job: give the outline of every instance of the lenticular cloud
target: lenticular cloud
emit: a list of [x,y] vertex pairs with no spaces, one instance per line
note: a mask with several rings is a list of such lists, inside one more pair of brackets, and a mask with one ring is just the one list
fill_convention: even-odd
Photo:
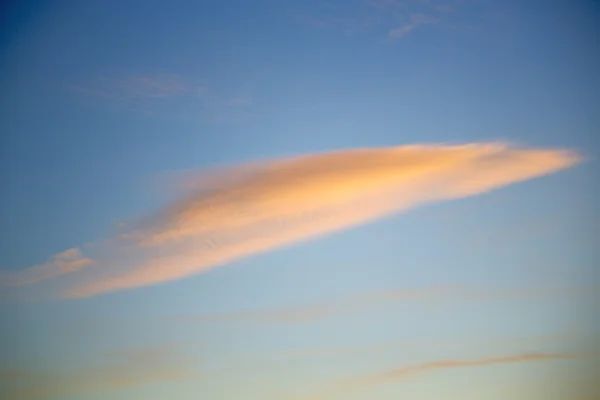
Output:
[[190,178],[190,193],[149,218],[143,224],[115,239],[106,254],[83,270],[69,271],[69,275],[77,275],[63,295],[67,297],[86,297],[105,292],[149,285],[182,278],[248,256],[364,223],[426,203],[476,195],[510,184],[562,170],[579,162],[579,155],[567,150],[543,149],[522,149],[503,144],[492,143],[450,146],[434,145],[420,145],[338,151],[270,161],[234,168],[223,173],[222,179]]

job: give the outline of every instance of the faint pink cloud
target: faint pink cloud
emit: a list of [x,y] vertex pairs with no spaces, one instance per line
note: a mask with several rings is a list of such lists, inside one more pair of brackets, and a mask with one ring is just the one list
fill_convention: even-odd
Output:
[[559,353],[527,353],[508,356],[503,356],[491,358],[485,358],[469,360],[450,360],[436,361],[402,367],[352,379],[337,382],[330,385],[326,388],[314,394],[305,396],[289,396],[288,400],[312,400],[331,399],[350,394],[360,390],[364,390],[384,384],[405,381],[423,374],[450,369],[473,367],[480,367],[505,364],[532,362],[567,359],[580,358],[581,354]]

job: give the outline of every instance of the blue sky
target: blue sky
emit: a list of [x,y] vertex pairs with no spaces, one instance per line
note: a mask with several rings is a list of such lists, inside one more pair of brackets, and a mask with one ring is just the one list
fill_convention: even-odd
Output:
[[[294,399],[499,398],[590,399],[600,330],[597,317],[599,244],[598,179],[600,85],[599,6],[593,1],[392,0],[320,1],[252,1],[187,1],[29,2],[4,9],[0,45],[1,216],[0,267],[0,392],[21,399],[197,399]],[[162,240],[158,235],[191,232],[188,239],[168,245],[121,244],[122,232],[138,235],[125,240]],[[223,185],[204,189],[217,208],[209,209],[191,202],[204,176]],[[286,219],[282,226],[260,225],[266,216]],[[198,250],[213,233],[223,241]],[[390,148],[416,144],[428,146],[394,151]],[[485,147],[487,143],[508,142],[508,146]]]

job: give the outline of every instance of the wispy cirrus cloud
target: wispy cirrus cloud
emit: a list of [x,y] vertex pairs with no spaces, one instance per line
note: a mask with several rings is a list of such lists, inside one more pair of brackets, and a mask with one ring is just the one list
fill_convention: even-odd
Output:
[[114,99],[126,99],[137,100],[160,99],[181,96],[196,91],[203,93],[203,87],[194,85],[186,81],[183,77],[173,74],[132,74],[123,76],[102,76],[90,82],[77,84],[72,84],[69,88],[81,93]]
[[388,35],[391,38],[395,39],[399,39],[405,36],[412,31],[421,25],[430,24],[435,24],[439,19],[420,13],[416,13],[411,15],[409,21],[398,27],[389,30]]
[[454,9],[456,1],[446,2],[415,0],[367,0],[363,1],[353,2],[348,6],[342,7],[335,4],[325,2],[316,7],[302,11],[298,10],[293,13],[295,19],[307,25],[320,29],[330,29],[339,31],[347,35],[353,35],[359,33],[369,33],[379,35],[387,33],[388,38],[398,39],[421,25],[436,23],[442,17],[446,18],[449,11]]
[[474,367],[482,367],[496,365],[557,360],[572,359],[581,357],[581,354],[559,353],[525,353],[515,355],[487,358],[459,360],[447,360],[427,362],[420,364],[405,366],[390,370],[333,383],[328,387],[321,390],[313,394],[305,396],[289,396],[288,400],[312,400],[331,399],[384,384],[406,381],[424,374],[451,369]]
[[70,84],[69,88],[74,92],[93,98],[98,98],[122,108],[143,111],[147,113],[151,113],[171,102],[185,100],[188,105],[195,105],[199,111],[203,110],[208,113],[223,112],[232,107],[248,106],[253,101],[249,90],[225,94],[191,77],[175,74],[143,74],[105,75],[83,82]]
[[371,306],[393,300],[424,298],[430,298],[445,291],[439,287],[430,289],[398,291],[385,291],[358,295],[329,303],[267,310],[259,310],[200,315],[185,317],[176,317],[180,319],[185,319],[189,321],[206,322],[249,321],[264,323],[278,323],[291,324],[308,322],[332,316],[352,313]]
[[10,370],[0,371],[0,397],[15,400],[29,400],[47,398],[55,398],[118,390],[163,382],[187,380],[196,375],[188,358],[177,355],[172,351],[167,349],[145,349],[121,352],[113,355],[109,361],[98,365],[71,371],[62,371],[58,370],[50,371]]
[[183,78],[177,75],[136,75],[125,78],[108,80],[113,90],[121,95],[139,98],[164,98],[183,95],[191,91],[193,87],[183,81]]
[[[572,151],[548,149],[522,149],[499,143],[448,146],[440,145],[420,145],[338,151],[249,164],[242,175],[236,177],[236,168],[231,169],[233,175],[205,186],[206,177],[200,176],[193,191],[110,242],[107,250],[85,268],[69,274],[68,287],[62,294],[66,297],[84,297],[181,279],[239,259],[365,223],[427,203],[461,198],[479,194],[511,184],[565,169],[579,163],[580,157]],[[26,281],[20,275],[8,281]],[[18,274],[26,276],[32,273],[27,269]]]
[[[251,367],[262,361],[267,364],[271,361],[273,366],[280,366],[281,362],[307,359],[313,362],[315,358],[338,358],[353,359],[357,356],[361,357],[380,354],[384,352],[389,355],[400,350],[402,355],[414,350],[417,354],[425,348],[429,349],[434,346],[444,345],[454,348],[468,344],[469,349],[477,348],[497,348],[518,346],[524,348],[540,347],[541,344],[576,343],[587,336],[579,332],[568,332],[542,335],[510,337],[498,336],[475,341],[463,338],[436,339],[424,338],[414,341],[391,341],[373,344],[365,344],[343,347],[331,346],[316,348],[303,348],[292,350],[286,350],[272,353],[267,356],[258,353],[242,354],[235,354],[235,360],[247,361],[246,366]],[[239,364],[243,366],[244,362]]]
[[392,290],[360,294],[323,304],[308,305],[275,309],[268,309],[197,315],[193,316],[182,316],[176,318],[194,322],[227,322],[246,321],[262,323],[287,324],[305,323],[336,316],[347,315],[367,310],[380,305],[415,301],[447,305],[451,303],[462,302],[475,302],[513,299],[518,300],[564,296],[574,296],[600,293],[600,286],[596,285],[586,286],[541,287],[532,287],[513,289],[497,289],[460,286],[435,287],[415,290]]
[[84,256],[78,248],[72,248],[52,256],[50,260],[42,264],[30,267],[23,271],[16,272],[14,271],[0,271],[0,280],[4,286],[23,286],[28,285],[74,272],[82,269],[91,265],[94,261]]

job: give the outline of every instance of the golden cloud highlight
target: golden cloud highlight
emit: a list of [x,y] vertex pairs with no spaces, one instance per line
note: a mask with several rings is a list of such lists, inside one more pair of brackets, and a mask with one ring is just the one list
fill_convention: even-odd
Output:
[[554,172],[573,166],[581,160],[573,151],[546,149],[522,149],[499,143],[448,146],[438,145],[421,145],[338,151],[264,162],[233,168],[230,172],[241,171],[238,176],[228,173],[221,183],[204,177],[193,179],[187,186],[192,192],[113,241],[114,250],[76,274],[81,277],[64,292],[64,297],[83,297],[180,279],[238,259],[362,224],[430,202],[454,199],[480,194],[503,186]]

